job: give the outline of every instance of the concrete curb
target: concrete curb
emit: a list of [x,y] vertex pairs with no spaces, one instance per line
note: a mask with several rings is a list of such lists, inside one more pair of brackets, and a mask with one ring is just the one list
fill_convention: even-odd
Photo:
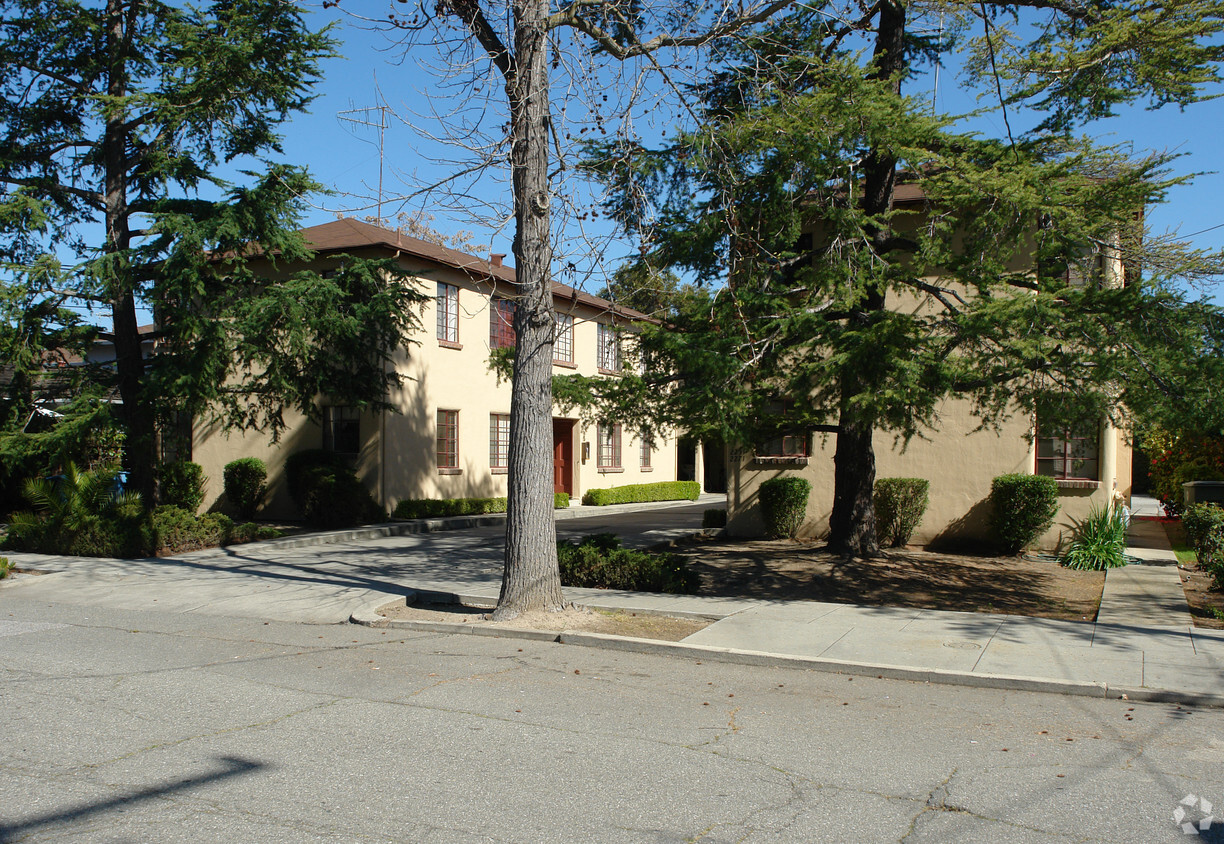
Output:
[[931,669],[801,656],[566,630],[558,632],[513,628],[498,628],[461,623],[402,620],[390,620],[378,614],[378,609],[401,603],[403,599],[367,605],[352,615],[351,621],[365,626],[436,633],[511,638],[668,657],[764,667],[782,668],[975,688],[1010,690],[1156,703],[1171,703],[1202,707],[1224,708],[1224,696],[1165,689],[1112,686],[1102,682],[1082,682],[1016,675],[964,672],[945,669]]

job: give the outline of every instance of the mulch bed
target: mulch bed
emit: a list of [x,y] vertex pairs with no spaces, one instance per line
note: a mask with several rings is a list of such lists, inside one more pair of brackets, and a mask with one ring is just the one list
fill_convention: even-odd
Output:
[[734,596],[784,600],[804,600],[958,611],[1000,613],[1080,621],[1095,620],[1105,579],[1104,573],[1068,570],[1051,561],[1026,560],[1018,556],[976,556],[911,549],[888,549],[885,558],[872,560],[848,559],[826,552],[823,543],[784,540],[738,542],[709,540],[671,549],[686,558],[700,579],[699,595]]

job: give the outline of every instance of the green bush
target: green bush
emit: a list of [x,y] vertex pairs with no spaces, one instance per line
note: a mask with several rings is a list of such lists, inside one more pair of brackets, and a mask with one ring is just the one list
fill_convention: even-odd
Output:
[[1224,510],[1219,506],[1211,504],[1195,504],[1187,508],[1182,519],[1188,538],[1195,549],[1198,565],[1211,574],[1215,581],[1216,588],[1224,589]]
[[179,507],[191,513],[197,512],[203,499],[206,480],[201,464],[187,461],[175,461],[161,466],[159,470],[160,496],[163,504]]
[[171,505],[156,507],[151,517],[156,530],[160,548],[174,554],[223,545],[229,540],[233,524],[229,517],[218,513],[206,513],[198,516],[183,508]]
[[695,591],[698,579],[688,568],[684,559],[674,554],[658,554],[621,548],[619,539],[613,534],[594,534],[576,543],[558,542],[558,557],[562,584],[569,587],[620,589],[632,591],[678,593],[685,594]]
[[14,572],[14,566],[8,558],[0,556],[0,580],[8,577]]
[[226,544],[238,544],[277,538],[283,535],[282,531],[269,526],[248,522],[233,527]]
[[680,500],[697,500],[700,493],[700,484],[694,481],[674,481],[643,484],[635,484],[607,489],[592,489],[585,492],[581,500],[584,505],[603,506],[617,504]]
[[991,525],[996,538],[1003,550],[1008,553],[1017,553],[1036,540],[1052,526],[1058,512],[1058,485],[1051,477],[1016,473],[995,477],[992,481],[990,500],[992,508]]
[[1126,565],[1125,553],[1126,547],[1126,523],[1120,508],[1098,508],[1094,506],[1087,517],[1076,525],[1072,542],[1061,559],[1061,564],[1071,569],[1099,571]]
[[252,457],[236,459],[225,466],[223,472],[225,493],[242,519],[248,520],[253,517],[261,505],[266,489],[267,470],[262,460]]
[[[459,516],[503,513],[507,511],[508,499],[504,497],[490,498],[430,499],[406,499],[399,502],[394,509],[393,518],[400,519],[440,518]],[[554,493],[554,509],[563,509],[569,507],[569,496],[565,493]]]
[[793,477],[780,477],[764,481],[759,488],[759,499],[767,537],[775,539],[794,538],[803,522],[812,485],[805,479]]
[[929,503],[929,480],[916,478],[881,478],[875,482],[873,501],[878,537],[881,542],[892,547],[905,546],[920,523]]
[[25,483],[24,494],[36,510],[13,513],[5,543],[6,548],[72,556],[131,557],[149,556],[157,551],[156,533],[137,493],[116,491],[114,470],[80,471],[70,462],[62,475],[55,478],[31,478]]
[[286,479],[290,492],[304,519],[310,525],[327,528],[347,527],[386,520],[386,514],[374,501],[342,456],[319,449],[299,452],[290,455],[285,464]]
[[703,513],[702,528],[721,528],[726,526],[727,522],[727,511],[724,509],[705,509]]

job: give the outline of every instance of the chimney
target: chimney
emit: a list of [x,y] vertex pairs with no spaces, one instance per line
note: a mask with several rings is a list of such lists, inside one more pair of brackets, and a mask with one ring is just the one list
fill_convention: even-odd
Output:
[[490,253],[490,262],[493,267],[503,267],[503,260],[507,255],[504,253]]

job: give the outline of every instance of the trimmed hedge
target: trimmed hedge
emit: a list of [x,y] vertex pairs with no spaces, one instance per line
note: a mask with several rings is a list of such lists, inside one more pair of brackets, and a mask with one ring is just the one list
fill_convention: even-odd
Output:
[[1216,588],[1224,589],[1224,508],[1211,504],[1195,504],[1187,508],[1182,519],[1188,538],[1194,547],[1199,567],[1211,574],[1215,581]]
[[[504,497],[489,498],[431,499],[406,499],[399,502],[393,511],[393,518],[402,520],[426,518],[435,518],[502,513],[506,512],[508,499]],[[554,493],[554,509],[566,509],[569,505],[569,496],[565,493]]]
[[721,528],[726,526],[727,522],[727,511],[724,509],[705,509],[703,513],[702,528]]
[[1058,487],[1055,479],[1045,476],[1016,473],[994,477],[989,499],[992,506],[991,525],[997,540],[1006,553],[1017,553],[1036,540],[1052,526],[1058,513]]
[[377,504],[342,456],[320,449],[313,449],[294,453],[287,458],[285,464],[286,479],[290,493],[307,523],[314,526],[326,528],[337,528],[386,521],[386,513]]
[[811,483],[804,479],[795,477],[780,477],[764,481],[759,488],[759,498],[767,537],[772,539],[793,538],[802,524],[811,490]]
[[267,477],[267,470],[262,460],[252,457],[236,459],[223,468],[224,491],[241,518],[249,520],[253,517],[259,508],[266,490],[265,482]]
[[604,506],[613,504],[636,503],[679,500],[697,500],[700,493],[700,484],[695,481],[672,481],[643,484],[635,484],[605,489],[592,489],[585,492],[581,500],[584,505]]
[[675,554],[658,554],[620,548],[620,538],[613,534],[605,533],[588,536],[576,543],[559,542],[557,547],[561,581],[564,586],[584,588],[601,588],[637,591],[687,594],[696,591],[697,576],[688,569],[685,559]]
[[180,507],[192,513],[197,512],[203,499],[204,489],[207,479],[200,464],[187,461],[175,461],[161,466],[159,470],[160,499],[163,504]]
[[880,542],[895,548],[906,545],[921,521],[929,502],[929,480],[917,478],[880,478],[875,483],[873,501],[877,532]]

